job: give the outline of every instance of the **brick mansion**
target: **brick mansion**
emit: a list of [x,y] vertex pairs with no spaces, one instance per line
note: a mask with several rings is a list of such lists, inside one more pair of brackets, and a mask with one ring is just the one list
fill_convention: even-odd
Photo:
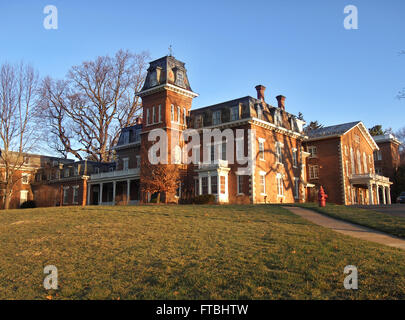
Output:
[[[151,202],[156,195],[142,192],[142,184],[149,172],[142,166],[148,156],[145,152],[150,145],[149,133],[157,129],[167,132],[169,137],[193,128],[199,135],[201,143],[195,147],[196,161],[186,165],[183,161],[175,162],[180,172],[180,182],[176,193],[160,195],[169,203],[177,203],[200,195],[213,194],[218,203],[240,204],[309,202],[316,201],[319,187],[323,187],[328,196],[328,202],[347,205],[356,204],[391,204],[391,179],[399,163],[399,142],[392,134],[372,137],[362,121],[349,122],[308,131],[304,130],[305,122],[289,112],[283,95],[277,95],[275,105],[271,105],[266,98],[264,85],[257,85],[255,97],[247,96],[192,110],[192,101],[197,95],[191,88],[184,63],[169,55],[150,62],[144,85],[139,95],[142,99],[142,116],[137,119],[135,125],[121,129],[119,141],[114,147],[115,161],[110,163],[72,160],[40,155],[26,154],[24,165],[19,172],[20,180],[13,193],[10,208],[17,208],[26,200],[35,200],[37,206],[104,205],[132,205]],[[236,157],[237,130],[243,133],[243,156],[248,158],[250,166],[229,160],[229,143]],[[203,132],[208,129],[232,132],[236,139],[228,139],[224,134],[219,142],[213,139],[203,143]],[[182,159],[184,150],[182,145],[175,148],[168,148],[168,158]]]

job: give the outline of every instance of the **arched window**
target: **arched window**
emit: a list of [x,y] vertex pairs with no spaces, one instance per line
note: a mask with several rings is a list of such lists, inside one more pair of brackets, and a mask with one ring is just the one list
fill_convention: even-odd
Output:
[[364,173],[368,173],[367,158],[366,154],[365,153],[364,151],[363,153],[363,161]]
[[350,148],[351,165],[351,173],[352,175],[356,173],[355,167],[355,163],[353,150],[354,149]]

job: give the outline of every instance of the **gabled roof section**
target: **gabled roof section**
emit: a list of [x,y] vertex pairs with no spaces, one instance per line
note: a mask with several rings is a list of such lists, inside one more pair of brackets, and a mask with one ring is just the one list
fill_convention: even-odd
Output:
[[354,121],[356,122],[351,122],[337,125],[320,128],[321,129],[312,130],[307,133],[308,137],[308,140],[315,140],[342,136],[352,130],[353,128],[358,127],[369,144],[373,150],[379,150],[378,146],[363,123],[360,121]]
[[309,139],[316,138],[322,138],[327,137],[340,136],[347,132],[359,124],[362,121],[357,121],[348,123],[325,127],[314,130],[309,131],[307,135],[308,135]]

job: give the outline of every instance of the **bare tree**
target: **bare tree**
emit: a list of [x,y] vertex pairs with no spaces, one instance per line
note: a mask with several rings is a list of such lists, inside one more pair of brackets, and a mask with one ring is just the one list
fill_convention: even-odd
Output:
[[24,166],[26,153],[32,150],[38,138],[37,131],[32,121],[34,108],[37,101],[37,97],[38,75],[31,66],[22,64],[16,65],[11,65],[6,63],[1,66],[0,71],[0,142],[1,154],[0,158],[3,176],[2,183],[3,187],[2,197],[4,209],[8,209],[13,194],[14,188],[21,178],[21,170]]
[[141,89],[144,82],[149,55],[145,52],[138,54],[120,50],[113,57],[105,56],[98,57],[93,61],[84,62],[80,65],[72,67],[68,73],[66,80],[54,80],[48,77],[43,80],[41,94],[40,114],[48,120],[49,124],[51,147],[63,156],[72,155],[79,159],[84,158],[104,162],[112,161],[112,148],[117,142],[121,128],[135,124],[136,117],[140,111],[141,102],[137,94]]

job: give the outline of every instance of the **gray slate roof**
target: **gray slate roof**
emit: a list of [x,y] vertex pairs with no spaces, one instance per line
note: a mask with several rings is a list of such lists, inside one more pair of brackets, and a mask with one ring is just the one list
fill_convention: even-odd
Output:
[[361,122],[362,121],[357,121],[348,123],[325,127],[318,129],[309,131],[307,134],[309,138],[318,138],[332,136],[341,135],[343,134]]

